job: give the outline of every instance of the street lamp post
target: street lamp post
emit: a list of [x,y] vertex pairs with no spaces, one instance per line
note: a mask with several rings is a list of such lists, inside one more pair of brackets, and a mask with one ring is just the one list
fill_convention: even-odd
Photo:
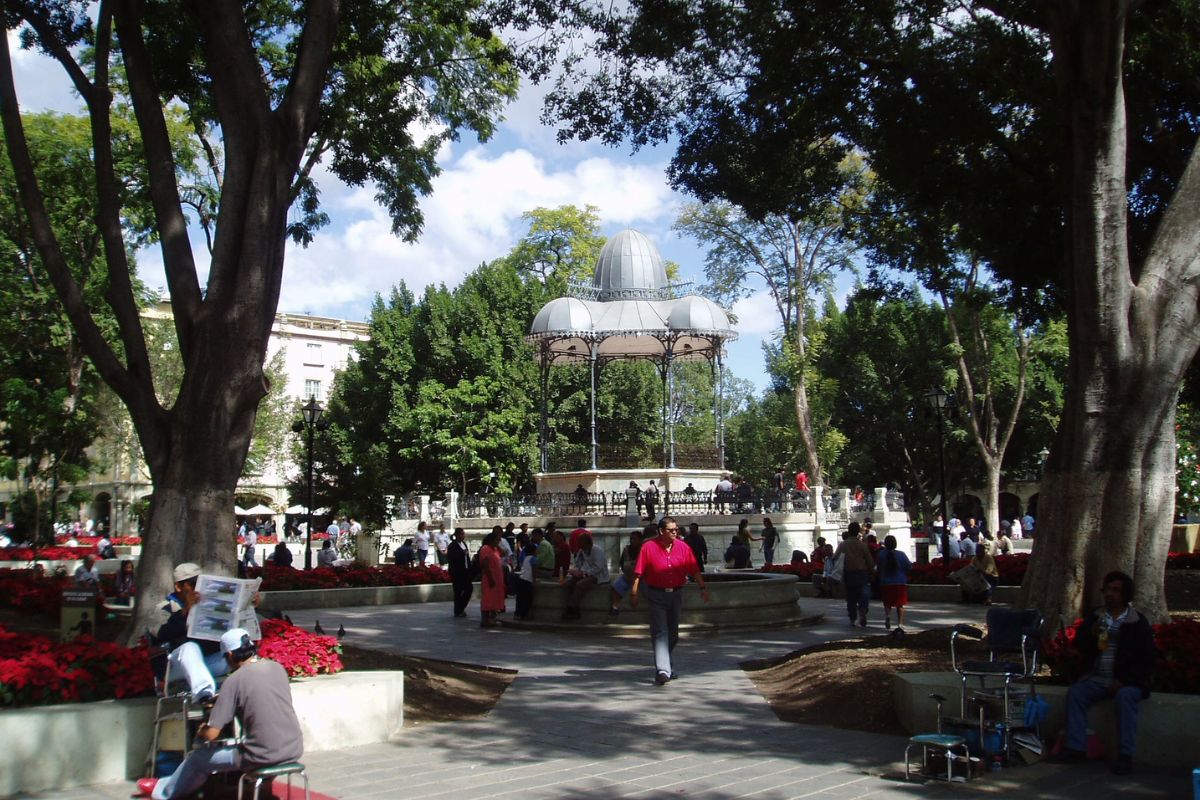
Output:
[[313,452],[314,436],[316,429],[324,430],[328,428],[328,421],[323,419],[323,409],[314,396],[301,408],[302,418],[293,423],[292,430],[297,433],[306,432],[306,464],[307,486],[306,521],[306,547],[304,563],[305,570],[312,569],[312,550],[311,546],[313,519],[314,487],[313,472],[314,465]]
[[942,533],[941,550],[944,561],[948,561],[949,551],[949,521],[947,503],[945,472],[944,431],[944,415],[947,410],[953,408],[953,396],[940,387],[935,385],[926,396],[927,401],[936,414],[938,427],[940,504],[942,521]]

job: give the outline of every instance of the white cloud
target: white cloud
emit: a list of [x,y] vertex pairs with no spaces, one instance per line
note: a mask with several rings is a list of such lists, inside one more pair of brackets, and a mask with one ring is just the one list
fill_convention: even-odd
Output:
[[11,29],[8,33],[8,42],[18,99],[22,112],[53,111],[68,113],[82,113],[83,103],[74,92],[73,87],[65,72],[58,62],[36,50],[21,50],[19,32]]
[[768,292],[763,290],[735,302],[731,310],[738,318],[736,328],[741,336],[762,338],[774,333],[781,327],[778,308]]
[[556,171],[525,148],[493,154],[477,146],[446,166],[434,183],[434,193],[421,202],[426,224],[418,244],[406,244],[391,234],[387,212],[374,202],[372,189],[343,187],[326,174],[318,175],[327,207],[340,211],[338,224],[321,233],[310,248],[289,247],[280,309],[361,318],[368,312],[371,298],[403,280],[414,292],[437,282],[453,285],[482,262],[504,255],[522,234],[521,214],[536,207],[594,204],[605,226],[654,225],[673,214],[677,203],[665,180],[661,165],[635,165],[597,156]]

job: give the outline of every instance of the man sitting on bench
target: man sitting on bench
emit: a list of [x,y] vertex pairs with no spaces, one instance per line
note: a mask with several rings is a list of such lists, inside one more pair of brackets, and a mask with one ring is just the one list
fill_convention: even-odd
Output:
[[[138,790],[156,800],[189,796],[201,788],[212,772],[241,772],[298,760],[303,750],[303,737],[293,705],[286,670],[276,662],[258,657],[256,647],[245,629],[235,628],[224,633],[220,640],[220,650],[229,667],[230,676],[225,682],[208,719],[199,729],[196,736],[197,745],[173,774],[165,779],[144,778],[138,781]],[[242,723],[242,741],[235,745],[214,745],[223,729],[234,721],[235,717]]]

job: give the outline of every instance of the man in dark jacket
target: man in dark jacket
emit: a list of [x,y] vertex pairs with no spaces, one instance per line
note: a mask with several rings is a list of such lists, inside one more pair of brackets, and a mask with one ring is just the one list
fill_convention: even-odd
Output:
[[1138,707],[1141,700],[1149,696],[1152,673],[1158,655],[1149,620],[1130,605],[1134,592],[1134,581],[1124,572],[1114,571],[1106,575],[1102,584],[1104,606],[1091,613],[1076,629],[1075,646],[1086,661],[1092,664],[1091,670],[1070,687],[1066,700],[1067,712],[1066,748],[1055,760],[1064,764],[1086,759],[1087,709],[1100,699],[1113,698],[1115,705],[1118,733],[1118,757],[1112,768],[1116,774],[1128,774],[1132,769],[1132,759],[1135,748]]
[[448,568],[452,579],[454,600],[454,617],[462,618],[467,616],[465,611],[473,593],[473,578],[471,566],[471,557],[467,547],[465,530],[461,527],[457,527],[454,531],[452,540],[447,549]]

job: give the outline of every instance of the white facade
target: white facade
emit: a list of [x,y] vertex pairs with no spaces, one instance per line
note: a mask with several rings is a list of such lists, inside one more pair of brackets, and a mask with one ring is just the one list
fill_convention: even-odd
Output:
[[281,313],[276,315],[268,347],[267,357],[270,361],[280,350],[284,351],[284,371],[287,376],[287,396],[305,401],[314,395],[321,404],[326,403],[336,372],[343,369],[353,355],[353,349],[356,343],[368,341],[368,326],[364,323],[298,314]]
[[[369,340],[368,327],[365,323],[294,313],[278,313],[273,324],[267,352],[268,362],[282,350],[284,354],[284,373],[287,377],[286,394],[290,400],[306,401],[313,396],[322,404],[326,403],[336,374],[354,355],[354,345]],[[110,519],[110,532],[119,535],[132,535],[137,532],[130,506],[152,493],[149,477],[138,451],[132,464],[126,454],[116,454],[103,472],[92,475],[87,484],[76,487],[83,490],[92,500],[80,509],[79,519]],[[289,503],[286,487],[287,476],[299,467],[285,464],[281,469],[270,469],[255,479],[239,481],[238,494],[252,496],[278,511],[277,520],[282,521],[282,513]],[[171,303],[164,301],[145,311],[145,317],[157,319],[170,319],[172,315]],[[15,481],[0,481],[0,502],[6,503],[20,491]],[[63,486],[64,495],[71,488]]]

